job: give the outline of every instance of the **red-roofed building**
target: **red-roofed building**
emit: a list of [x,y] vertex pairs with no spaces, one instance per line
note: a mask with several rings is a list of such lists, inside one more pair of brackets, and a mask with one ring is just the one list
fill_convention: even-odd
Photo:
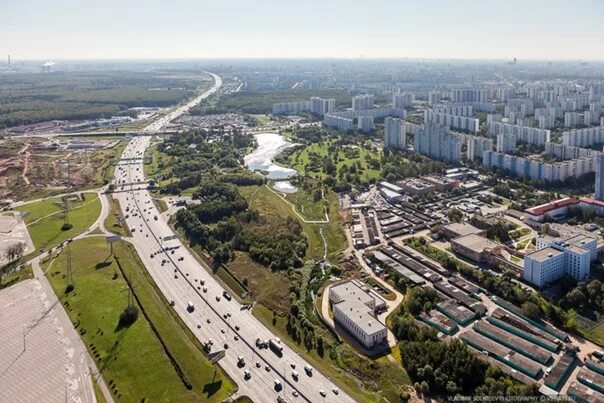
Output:
[[584,208],[593,209],[598,215],[604,215],[604,201],[600,201],[592,198],[583,197],[578,199],[574,198],[566,198],[558,200],[538,206],[530,208],[525,210],[525,219],[539,222],[543,222],[545,216],[549,216],[555,219],[562,218],[567,214],[569,206],[575,205]]
[[565,216],[570,205],[576,205],[580,203],[580,199],[570,198],[565,198],[531,208],[525,210],[526,216],[524,218],[539,222],[542,222],[546,215],[547,215],[553,218],[557,218]]

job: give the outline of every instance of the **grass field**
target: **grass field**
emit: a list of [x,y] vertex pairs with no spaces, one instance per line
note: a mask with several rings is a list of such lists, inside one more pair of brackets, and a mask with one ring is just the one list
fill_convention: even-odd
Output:
[[323,243],[318,230],[313,224],[307,224],[300,221],[298,216],[292,211],[292,207],[277,195],[264,186],[250,186],[248,187],[239,187],[240,191],[248,202],[250,207],[259,211],[260,215],[266,217],[283,217],[290,216],[299,221],[308,237],[309,245],[306,256],[313,259],[321,259],[323,256]]
[[20,211],[30,211],[30,214],[25,220],[28,225],[28,231],[37,250],[52,247],[88,229],[96,220],[99,216],[101,211],[101,203],[96,193],[85,193],[85,200],[75,203],[73,203],[69,214],[69,221],[73,226],[71,229],[63,231],[61,227],[64,223],[64,215],[61,207],[54,205],[51,200],[57,201],[57,198],[34,203],[19,208]]
[[[17,208],[16,210],[22,213],[29,213],[24,219],[24,223],[28,224],[41,218],[51,214],[57,213],[63,211],[63,207],[55,203],[62,203],[62,197],[54,197],[52,198],[31,203],[25,205]],[[76,207],[82,204],[79,202],[77,203],[72,203],[72,207]]]
[[[117,401],[171,401],[175,402],[192,401],[223,401],[234,388],[231,381],[219,371],[213,381],[214,369],[206,359],[197,340],[184,326],[156,288],[131,245],[124,242],[114,243],[115,258],[110,256],[110,250],[103,237],[90,237],[71,243],[72,260],[79,263],[73,266],[73,282],[75,289],[66,295],[66,254],[61,254],[50,266],[47,275],[54,290],[91,353]],[[134,303],[141,310],[136,321],[129,327],[118,328],[119,316],[127,305],[128,285],[118,265],[117,260],[130,278],[139,301]],[[186,389],[149,323],[154,325],[167,348],[174,357],[193,386],[191,390]],[[148,316],[143,315],[142,307]]]
[[122,211],[118,201],[110,194],[106,195],[109,203],[110,210],[104,222],[104,225],[107,230],[119,235],[124,236],[131,236],[130,230],[124,220],[122,221],[118,220],[118,217],[123,217]]
[[247,283],[247,287],[251,294],[252,299],[279,313],[284,315],[288,312],[289,306],[289,279],[286,273],[280,272],[273,272],[268,268],[261,265],[252,260],[247,254],[240,252],[236,252],[234,260],[228,263],[229,270],[243,283]]
[[[328,147],[333,144],[333,140],[327,140],[320,143],[316,143],[308,145],[302,149],[293,153],[288,160],[290,167],[295,169],[299,172],[305,172],[310,175],[322,178],[327,175],[322,170],[323,166],[322,162],[324,158],[328,156]],[[338,172],[343,165],[350,167],[358,162],[360,166],[359,174],[362,180],[372,180],[378,178],[380,174],[380,169],[371,169],[367,163],[366,157],[381,159],[381,152],[372,150],[370,147],[364,147],[357,146],[349,148],[341,149],[338,152],[338,160],[336,164]]]
[[268,189],[264,186],[250,186],[248,187],[239,187],[240,191],[248,202],[251,208],[258,210],[261,216],[270,217],[274,216],[279,217],[291,216],[300,222],[304,231],[308,237],[309,244],[306,255],[307,258],[319,260],[323,258],[324,252],[324,245],[318,227],[323,226],[323,231],[327,244],[328,257],[332,257],[346,246],[346,238],[342,228],[341,218],[338,213],[338,195],[332,192],[327,192],[330,222],[329,224],[311,224],[305,223],[293,212],[292,207],[279,196]]
[[296,206],[296,210],[304,217],[308,220],[323,220],[325,217],[325,209],[327,205],[327,201],[321,199],[315,202],[312,190],[299,189],[296,193],[285,194],[285,199]]

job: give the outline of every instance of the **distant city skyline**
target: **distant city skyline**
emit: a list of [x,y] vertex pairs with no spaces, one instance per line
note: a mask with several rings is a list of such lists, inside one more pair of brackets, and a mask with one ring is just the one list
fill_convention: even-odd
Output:
[[387,58],[462,59],[603,60],[604,50],[600,41],[604,34],[601,18],[604,13],[604,0],[586,0],[571,2],[560,0],[511,0],[499,4],[476,0],[449,1],[435,0],[412,1],[402,0],[377,0],[367,3],[332,0],[299,2],[230,0],[226,1],[209,0],[205,1],[183,0],[176,2],[141,0],[91,2],[68,0],[56,0],[51,3],[40,0],[5,0],[0,3],[0,54],[11,55],[13,60],[105,59],[238,58]]

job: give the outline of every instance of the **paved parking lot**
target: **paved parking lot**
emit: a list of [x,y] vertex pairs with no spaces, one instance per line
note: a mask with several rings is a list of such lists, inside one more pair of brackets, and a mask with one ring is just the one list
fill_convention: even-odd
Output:
[[84,354],[78,346],[73,346],[69,338],[71,329],[67,328],[62,318],[57,315],[57,309],[62,309],[52,304],[56,299],[48,294],[36,278],[12,286],[0,292],[0,402],[89,402],[95,400],[90,390],[90,380]]

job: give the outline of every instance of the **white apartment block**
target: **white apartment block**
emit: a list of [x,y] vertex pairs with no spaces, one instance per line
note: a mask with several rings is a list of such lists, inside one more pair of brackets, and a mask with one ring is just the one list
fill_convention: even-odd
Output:
[[488,91],[485,89],[481,89],[477,90],[473,89],[455,89],[451,91],[450,97],[452,102],[488,102]]
[[393,107],[398,108],[403,108],[411,106],[415,100],[415,96],[413,93],[405,92],[401,94],[393,94],[392,99],[392,103]]
[[576,112],[565,112],[564,117],[564,126],[566,127],[573,128],[577,127],[580,123],[580,114]]
[[604,124],[603,126],[599,126],[580,129],[576,129],[568,131],[562,132],[562,143],[566,145],[578,147],[589,147],[598,144],[604,143]]
[[558,157],[563,160],[569,160],[581,158],[586,157],[594,157],[602,153],[597,151],[585,148],[570,146],[565,145],[556,143],[549,142],[545,144],[545,153],[551,155]]
[[317,115],[323,116],[327,114],[335,112],[335,99],[325,99],[318,97],[310,97],[310,112]]
[[598,123],[600,119],[600,110],[596,110],[598,111],[585,111],[584,116],[584,124],[587,126],[594,125],[598,124]]
[[[472,107],[473,112],[479,112],[494,113],[496,109],[495,104],[488,102],[459,102],[455,103],[448,104],[452,107]],[[473,116],[472,114],[467,116]]]
[[492,136],[496,136],[500,134],[516,134],[518,142],[543,146],[545,143],[550,141],[551,131],[538,128],[499,122],[492,122],[488,124],[488,135]]
[[359,116],[358,118],[358,122],[357,127],[364,132],[370,132],[374,127],[374,118],[371,116]]
[[538,119],[538,124],[540,129],[549,129],[554,128],[555,124],[555,116],[550,115],[547,115],[543,116],[539,116]]
[[480,158],[482,161],[484,151],[493,151],[493,140],[489,138],[466,135],[460,134],[460,137],[466,141],[466,145],[467,149],[466,153],[466,157],[469,161],[473,161],[477,158]]
[[384,144],[386,147],[401,148],[405,148],[406,144],[406,137],[404,134],[404,122],[400,121],[402,119],[386,117],[384,121]]
[[459,130],[465,130],[472,133],[477,133],[480,128],[479,120],[480,119],[438,112],[431,109],[424,110],[424,124],[435,124],[448,127]]
[[357,95],[352,98],[352,111],[359,111],[363,110],[372,109],[374,106],[375,95],[366,94],[364,95]]
[[483,165],[489,169],[502,169],[508,171],[513,175],[522,178],[529,178],[533,180],[538,180],[550,182],[557,181],[564,181],[570,178],[577,178],[594,171],[594,157],[585,157],[553,163],[547,163],[539,161],[497,152],[488,151],[484,151],[483,156]]
[[439,91],[430,91],[429,95],[428,96],[428,104],[429,106],[433,106],[439,103],[440,103],[443,98],[443,94]]
[[364,347],[369,349],[387,343],[387,329],[385,325],[376,319],[376,311],[381,310],[386,308],[386,303],[366,285],[356,280],[350,280],[332,286],[329,291],[329,301],[332,307],[335,321],[342,326],[360,342]]
[[272,111],[273,114],[295,114],[311,110],[310,109],[310,102],[287,102],[285,103],[277,103],[273,104]]
[[459,163],[461,159],[462,136],[450,132],[446,126],[431,124],[424,124],[424,128],[418,132],[414,137],[414,144],[415,152],[437,160],[445,161],[455,163]]
[[604,154],[600,153],[594,158],[595,174],[596,172],[595,183],[595,193],[594,198],[597,200],[604,201]]
[[459,116],[472,117],[474,113],[472,105],[458,104],[453,104],[451,105],[440,105],[433,108],[435,112]]
[[509,154],[509,153],[513,153],[516,151],[517,143],[517,136],[514,134],[502,134],[497,135],[497,152]]
[[[390,116],[404,119],[406,116],[406,112],[404,109],[389,107],[385,108],[377,108],[366,110],[355,111],[351,110],[336,112],[324,115],[323,121],[326,126],[340,128],[335,123],[339,121],[334,118],[348,119],[352,121],[362,116],[373,117],[373,120]],[[346,122],[343,127],[348,127]],[[350,129],[352,129],[351,125]]]
[[329,127],[332,127],[344,132],[353,129],[353,119],[338,116],[334,114],[328,114],[324,116],[324,124]]

